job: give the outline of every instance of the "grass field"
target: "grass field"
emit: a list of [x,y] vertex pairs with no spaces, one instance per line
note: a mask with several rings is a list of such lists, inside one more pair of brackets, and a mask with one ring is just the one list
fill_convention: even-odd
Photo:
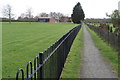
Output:
[[3,23],[2,30],[2,36],[3,40],[2,45],[3,49],[2,47],[3,52],[2,57],[2,77],[5,78],[14,78],[18,69],[21,68],[25,69],[24,68],[26,67],[26,63],[29,61],[33,61],[34,57],[38,55],[39,52],[41,52],[48,47],[57,40],[64,34],[71,29],[76,26],[76,24],[68,23],[35,23],[30,24],[25,22],[19,23],[21,22],[16,22],[11,24],[7,23]]
[[81,59],[81,57],[82,59],[81,54],[83,50],[83,40],[84,42],[83,33],[83,29],[82,27],[76,38],[74,41],[69,54],[68,55],[64,68],[62,73],[61,78],[80,78],[80,73]]
[[102,40],[101,39],[95,32],[91,30],[87,27],[87,28],[91,35],[96,47],[100,50],[101,54],[104,56],[105,60],[106,60],[112,65],[113,69],[112,73],[113,71],[114,73],[118,74],[118,51],[117,53],[114,49],[109,46],[108,45],[107,43]]

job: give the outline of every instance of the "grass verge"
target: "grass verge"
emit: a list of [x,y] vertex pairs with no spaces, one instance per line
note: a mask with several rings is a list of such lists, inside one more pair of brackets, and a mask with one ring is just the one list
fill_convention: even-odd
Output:
[[87,27],[88,32],[89,31],[94,42],[96,47],[98,48],[105,59],[109,62],[110,62],[110,63],[112,66],[113,67],[113,71],[111,71],[118,74],[118,51],[117,53],[114,49],[109,46],[108,45],[107,43],[102,40],[101,39],[95,32],[91,30]]
[[68,53],[68,57],[67,57],[65,65],[63,71],[61,75],[61,78],[80,78],[80,72],[81,58],[81,54],[83,47],[83,29],[82,27],[74,41],[69,54]]
[[1,80],[2,76],[2,23],[0,21],[0,80]]

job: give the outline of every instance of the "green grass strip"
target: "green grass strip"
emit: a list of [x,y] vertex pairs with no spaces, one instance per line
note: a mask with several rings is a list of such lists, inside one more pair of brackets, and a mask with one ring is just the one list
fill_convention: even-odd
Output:
[[64,68],[62,73],[61,78],[80,78],[80,72],[81,58],[81,53],[83,49],[83,29],[82,27],[78,34],[75,40],[74,41],[69,54],[68,55]]
[[0,80],[1,80],[2,76],[2,22],[0,22]]
[[90,30],[87,26],[87,29],[90,33],[94,42],[96,47],[99,49],[105,60],[106,60],[112,65],[113,69],[112,73],[113,72],[114,72],[118,74],[118,52],[115,51],[112,47],[108,46],[108,44],[102,40],[101,39],[93,30]]

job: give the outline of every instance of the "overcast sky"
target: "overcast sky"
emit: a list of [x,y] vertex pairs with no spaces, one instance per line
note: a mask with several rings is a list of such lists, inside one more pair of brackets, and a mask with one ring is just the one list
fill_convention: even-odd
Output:
[[[34,16],[42,12],[50,13],[51,12],[60,12],[70,16],[72,12],[73,8],[76,4],[78,2],[80,2],[83,9],[85,13],[86,18],[106,18],[106,13],[110,13],[109,14],[116,9],[118,9],[118,3],[120,0],[0,0],[0,12],[1,12],[3,7],[8,4],[12,6],[13,12],[16,16],[16,17],[20,16],[21,13],[25,13],[28,8],[31,7],[33,11],[33,14]],[[0,17],[2,17],[2,13],[0,13]]]

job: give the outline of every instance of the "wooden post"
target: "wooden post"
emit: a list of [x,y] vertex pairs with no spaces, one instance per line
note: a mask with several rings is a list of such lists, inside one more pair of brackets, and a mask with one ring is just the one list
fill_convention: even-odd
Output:
[[40,67],[40,76],[39,74],[40,80],[42,80],[44,79],[44,66],[43,62],[44,60],[44,56],[43,52],[41,53],[39,53],[39,55],[40,65],[42,65],[42,67]]

